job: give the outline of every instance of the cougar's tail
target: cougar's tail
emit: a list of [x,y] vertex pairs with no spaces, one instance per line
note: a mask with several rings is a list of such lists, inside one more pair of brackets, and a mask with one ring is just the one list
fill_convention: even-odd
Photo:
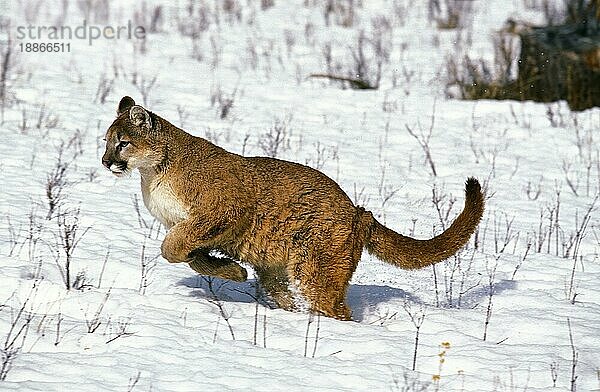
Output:
[[448,229],[439,235],[429,240],[419,240],[401,235],[384,226],[373,218],[372,225],[370,229],[370,237],[366,238],[365,246],[368,251],[383,261],[393,264],[405,269],[416,269],[431,265],[446,259],[454,254],[467,243],[479,223],[484,211],[484,197],[479,182],[474,178],[469,178],[466,183],[466,199],[464,209]]

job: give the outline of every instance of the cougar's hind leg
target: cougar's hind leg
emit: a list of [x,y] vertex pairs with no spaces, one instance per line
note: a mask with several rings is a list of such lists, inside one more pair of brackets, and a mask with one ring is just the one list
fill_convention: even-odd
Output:
[[296,307],[293,295],[289,288],[289,280],[285,266],[276,266],[260,267],[256,266],[255,271],[262,288],[269,297],[281,308],[289,311],[296,310]]
[[225,257],[222,258],[209,255],[208,250],[199,248],[193,251],[190,256],[189,266],[195,271],[202,275],[207,275],[229,280],[241,282],[246,281],[247,277],[247,271],[235,261]]
[[361,257],[363,245],[363,237],[362,232],[356,230],[361,221],[357,219],[354,223],[354,230],[346,230],[346,236],[340,235],[335,243],[331,243],[329,247],[312,253],[312,258],[303,263],[294,278],[300,281],[300,291],[309,302],[312,311],[341,320],[351,320],[352,313],[346,302],[346,294],[349,283]]
[[333,317],[342,320],[352,320],[352,313],[346,302],[347,290],[351,279],[361,258],[366,235],[372,220],[372,213],[366,213],[363,208],[358,208],[352,224],[352,230],[346,238],[339,251],[331,254],[331,264],[332,268],[328,269],[330,273],[324,277],[330,281],[331,290],[329,290],[328,302],[332,304],[333,313]]
[[317,290],[318,295],[312,299],[313,307],[315,311],[320,312],[327,316],[342,320],[351,320],[351,310],[347,305],[345,300],[348,283],[350,276],[342,267],[346,265],[342,265],[335,268],[324,269],[321,286],[326,290]]
[[347,262],[343,255],[336,255],[324,253],[318,256],[318,260],[313,260],[303,263],[301,271],[299,271],[294,278],[300,281],[299,285],[300,291],[309,304],[311,312],[318,313],[341,320],[351,320],[351,311],[345,301],[346,291],[348,283],[354,269],[351,263]]

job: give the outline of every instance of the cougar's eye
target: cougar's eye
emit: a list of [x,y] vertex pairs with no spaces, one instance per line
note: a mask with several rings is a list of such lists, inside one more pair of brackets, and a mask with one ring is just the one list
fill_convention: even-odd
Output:
[[117,146],[120,149],[127,147],[130,143],[129,141],[120,141]]

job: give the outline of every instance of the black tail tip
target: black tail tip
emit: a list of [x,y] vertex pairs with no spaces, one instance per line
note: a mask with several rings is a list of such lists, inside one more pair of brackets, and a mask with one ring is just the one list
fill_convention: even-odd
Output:
[[473,195],[481,193],[481,186],[479,182],[476,178],[472,177],[469,177],[466,182],[466,194],[469,195]]

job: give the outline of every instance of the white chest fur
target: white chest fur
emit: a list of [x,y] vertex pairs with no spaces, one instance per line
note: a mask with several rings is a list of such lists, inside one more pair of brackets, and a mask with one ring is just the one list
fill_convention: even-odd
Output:
[[177,223],[187,218],[188,214],[182,203],[176,196],[172,188],[162,176],[146,174],[142,174],[142,181],[141,186],[144,203],[150,213],[164,225],[168,229]]

